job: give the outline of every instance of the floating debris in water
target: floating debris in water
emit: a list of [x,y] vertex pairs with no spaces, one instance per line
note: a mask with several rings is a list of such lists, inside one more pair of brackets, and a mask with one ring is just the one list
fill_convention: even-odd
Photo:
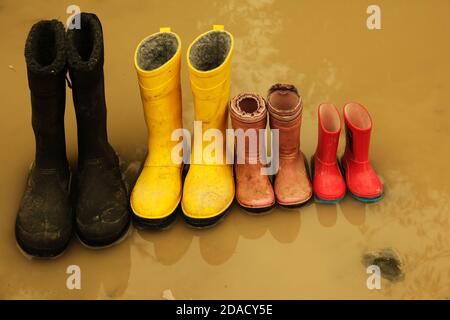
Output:
[[363,255],[362,260],[363,264],[367,267],[371,265],[375,265],[379,267],[381,271],[381,276],[386,279],[392,282],[403,280],[404,274],[402,270],[402,264],[398,255],[393,249],[389,248],[385,248],[378,250],[372,250],[367,252]]

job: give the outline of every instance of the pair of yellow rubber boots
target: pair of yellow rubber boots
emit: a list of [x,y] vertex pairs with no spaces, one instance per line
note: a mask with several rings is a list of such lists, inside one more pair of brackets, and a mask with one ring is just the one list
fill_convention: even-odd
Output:
[[[168,226],[175,218],[181,203],[182,215],[188,223],[196,227],[205,227],[216,223],[224,214],[233,201],[235,192],[232,167],[226,164],[224,151],[218,162],[214,163],[198,160],[193,155],[204,152],[208,143],[192,144],[190,167],[183,184],[183,163],[174,160],[174,154],[180,153],[180,141],[176,139],[176,131],[182,130],[182,105],[180,76],[181,54],[181,41],[179,36],[168,28],[161,28],[159,32],[151,35],[141,41],[136,50],[134,59],[148,132],[148,151],[142,170],[132,192],[130,201],[135,220],[140,226],[154,228],[163,228]],[[230,85],[231,59],[234,47],[234,37],[221,26],[217,25],[211,30],[197,37],[188,48],[187,55],[190,82],[194,100],[195,120],[202,123],[202,142],[204,138],[203,133],[209,129],[219,130],[224,138],[227,125]]]

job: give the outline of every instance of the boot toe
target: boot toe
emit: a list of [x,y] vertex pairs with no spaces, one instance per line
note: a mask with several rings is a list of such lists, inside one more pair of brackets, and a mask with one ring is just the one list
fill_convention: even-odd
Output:
[[259,209],[270,208],[275,202],[275,198],[273,188],[269,179],[268,176],[261,174],[261,165],[238,164],[235,165],[236,185],[236,201],[243,207],[249,209]]
[[22,250],[26,253],[36,257],[48,258],[57,256],[62,253],[69,243],[71,236],[71,227],[69,226],[63,228],[45,223],[38,225],[30,226],[23,223],[18,219],[16,223],[15,233],[17,242]]
[[372,175],[371,178],[364,177],[358,182],[353,184],[349,184],[349,188],[352,193],[357,196],[363,198],[376,198],[382,196],[383,190],[381,183],[376,175]]
[[366,165],[363,169],[358,170],[352,169],[347,169],[346,179],[348,188],[351,193],[359,198],[375,199],[381,197],[383,193],[382,185],[374,170]]
[[237,200],[240,206],[246,209],[251,209],[249,210],[256,209],[254,210],[265,209],[270,209],[274,204],[275,200],[273,199],[268,198],[249,200],[250,199],[244,200],[243,200],[237,197]]
[[295,191],[291,192],[291,190],[287,189],[285,189],[283,193],[279,193],[277,196],[277,202],[281,205],[289,206],[302,204],[306,202],[311,198],[312,194],[311,192],[305,191]]
[[144,168],[135,185],[132,192],[130,201],[133,212],[137,217],[144,219],[162,219],[166,218],[176,210],[181,199],[181,195],[182,185],[180,168],[176,167],[144,167]]
[[62,253],[67,246],[71,238],[72,232],[72,211],[68,195],[69,174],[67,170],[66,172],[41,170],[34,167],[29,176],[28,184],[17,215],[15,229],[16,240],[20,247],[25,253],[38,257],[55,257]]
[[345,182],[340,174],[338,175],[328,175],[324,176],[316,175],[314,176],[313,185],[314,194],[319,198],[323,200],[337,200],[342,198],[345,196],[346,190]]
[[293,159],[280,159],[280,167],[275,179],[274,191],[277,201],[280,205],[293,206],[302,204],[308,201],[312,195],[312,186],[309,177],[304,156],[301,152],[300,155]]
[[192,219],[208,219],[220,216],[231,204],[234,198],[234,183],[231,166],[195,165],[191,165],[184,184],[182,203],[182,209],[185,216]]
[[345,190],[344,192],[337,190],[328,190],[328,192],[314,191],[315,196],[320,199],[322,200],[331,201],[336,201],[342,199],[345,195]]
[[383,191],[381,187],[366,188],[353,188],[353,189],[349,187],[350,192],[355,196],[358,198],[365,199],[377,199],[382,197],[383,193]]
[[275,202],[275,198],[274,193],[272,188],[267,188],[263,186],[259,188],[255,186],[256,187],[250,188],[238,188],[236,192],[236,198],[238,202],[242,207],[246,208],[255,209],[268,208],[272,206]]
[[290,179],[278,179],[278,176],[275,182],[275,191],[276,199],[279,204],[288,206],[293,205],[298,205],[307,202],[311,198],[312,194],[312,188],[310,184],[308,179],[305,177],[303,182]]
[[[77,234],[81,241],[87,246],[98,247],[108,246],[119,240],[128,229],[130,221],[130,215],[126,189],[121,177],[121,172],[117,165],[112,166],[104,159],[98,159],[87,164],[79,174],[77,188],[76,222]],[[114,156],[115,161],[117,161],[115,154]]]

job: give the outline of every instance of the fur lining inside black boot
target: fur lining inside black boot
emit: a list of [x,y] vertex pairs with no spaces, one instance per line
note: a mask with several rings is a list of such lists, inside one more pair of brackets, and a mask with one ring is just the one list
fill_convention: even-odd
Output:
[[165,32],[157,34],[146,39],[142,42],[138,49],[136,60],[139,67],[144,70],[149,71],[156,69],[163,65],[171,59],[176,53],[178,49],[179,45],[178,41],[175,35]]
[[28,35],[25,46],[25,57],[28,70],[34,73],[47,74],[55,74],[64,69],[66,63],[66,59],[64,47],[64,27],[62,23],[56,20],[44,20],[34,24]]
[[232,41],[230,36],[228,33],[221,31],[211,31],[199,39],[193,44],[189,53],[189,58],[192,65],[195,69],[202,71],[208,71],[219,67],[225,60],[230,53]]
[[97,16],[89,13],[80,13],[81,29],[72,29],[67,31],[66,40],[66,49],[68,62],[70,67],[82,71],[91,71],[99,64],[103,64],[103,36],[101,24]]

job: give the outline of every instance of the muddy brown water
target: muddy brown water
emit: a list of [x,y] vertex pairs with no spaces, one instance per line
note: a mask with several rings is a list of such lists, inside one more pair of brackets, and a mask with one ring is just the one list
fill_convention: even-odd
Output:
[[[382,30],[368,30],[366,25],[368,1],[275,1],[271,0],[191,1],[76,1],[83,11],[97,12],[104,27],[106,90],[110,141],[123,158],[128,183],[132,184],[145,153],[146,131],[133,61],[134,48],[142,38],[157,31],[160,26],[169,26],[182,37],[183,54],[191,41],[214,24],[222,24],[235,35],[236,47],[233,63],[232,94],[247,90],[265,94],[270,85],[276,82],[294,82],[302,92],[305,107],[302,131],[302,149],[309,158],[314,151],[317,140],[316,106],[321,102],[333,102],[340,108],[348,101],[358,101],[369,108],[374,124],[370,156],[386,190],[385,198],[376,204],[362,204],[347,196],[343,202],[333,207],[312,203],[297,209],[275,209],[263,217],[250,216],[237,207],[216,227],[205,230],[192,230],[179,218],[168,231],[154,232],[134,230],[124,242],[106,250],[89,250],[74,239],[65,254],[56,260],[27,260],[16,247],[13,227],[29,166],[34,154],[30,102],[23,51],[25,38],[31,25],[41,19],[58,18],[64,22],[67,18],[66,9],[74,1],[33,1],[1,0],[0,5],[0,36],[2,43],[0,54],[1,143],[0,242],[0,299],[31,298],[116,298],[159,299],[172,294],[175,299],[221,298],[425,298],[450,298],[450,173],[448,169],[450,128],[450,62],[450,1],[376,1],[381,8]],[[390,258],[376,257],[384,251],[394,252],[400,263],[401,279],[391,282],[395,270],[382,280],[380,290],[368,290],[367,285],[366,261],[382,261],[384,266],[392,266]],[[68,88],[65,124],[69,160],[75,165],[77,152],[74,110]],[[183,107],[185,128],[192,129],[193,106],[183,55]],[[81,290],[68,290],[66,269],[70,264],[81,267]],[[339,150],[342,154],[345,138],[342,134]]]

